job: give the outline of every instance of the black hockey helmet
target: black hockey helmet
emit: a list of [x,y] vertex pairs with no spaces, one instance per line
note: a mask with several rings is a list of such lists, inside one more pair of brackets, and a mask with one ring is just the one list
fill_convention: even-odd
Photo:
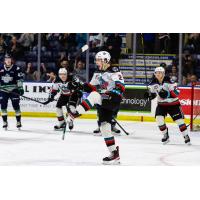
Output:
[[12,55],[8,53],[6,53],[4,57],[4,59],[9,58],[13,59],[12,58]]

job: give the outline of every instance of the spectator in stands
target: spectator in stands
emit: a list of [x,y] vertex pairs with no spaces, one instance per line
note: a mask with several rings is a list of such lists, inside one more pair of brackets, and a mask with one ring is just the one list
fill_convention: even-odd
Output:
[[173,82],[178,82],[178,74],[177,67],[174,65],[173,65],[170,73],[169,74],[170,77]]
[[90,47],[90,51],[93,52],[98,52],[100,49],[104,44],[104,37],[102,33],[96,34],[98,33],[91,33],[89,37]]
[[197,82],[197,76],[193,74],[190,76],[189,82],[188,80],[187,85],[190,86],[191,86],[193,82]]
[[182,85],[187,85],[187,80],[185,76],[183,76],[182,83]]
[[67,69],[69,67],[69,63],[67,59],[65,58],[61,61],[60,66],[60,68],[66,68]]
[[200,51],[200,34],[198,33],[191,33],[188,38],[188,41],[186,45],[186,48],[190,50],[190,52],[195,53],[199,53]]
[[3,58],[6,51],[7,46],[4,40],[3,36],[0,36],[0,61],[3,61]]
[[14,59],[16,60],[20,59],[23,55],[23,50],[21,45],[17,40],[16,36],[13,36],[11,40],[9,48],[8,48],[10,53],[11,53]]
[[168,33],[160,33],[159,32],[158,37],[160,44],[160,52],[161,54],[168,53],[169,53],[169,45],[170,37]]
[[21,45],[23,47],[24,51],[28,51],[31,50],[33,42],[34,42],[34,34],[32,33],[23,33],[19,39],[18,40],[18,41]]
[[46,75],[47,71],[46,67],[44,63],[41,63],[40,72],[37,70],[34,71],[33,76],[33,77],[35,81],[40,81],[38,80],[42,81],[46,81],[47,79]]
[[187,76],[187,74],[194,74],[195,61],[192,56],[192,55],[188,53],[190,52],[187,52],[183,55],[183,59],[182,63],[183,67],[183,71],[182,72],[183,76]]
[[50,33],[46,35],[47,40],[48,44],[48,49],[51,50],[56,51],[60,51],[61,49],[61,44],[60,42],[61,38],[61,34],[57,33]]
[[65,35],[65,39],[66,51],[71,54],[76,51],[77,44],[76,37],[76,33],[66,33]]
[[66,53],[65,52],[61,52],[60,55],[60,57],[56,63],[57,66],[61,66],[61,62],[64,60],[65,60],[69,61],[68,60],[66,56]]
[[27,67],[25,73],[25,80],[28,81],[34,81],[34,73],[35,69],[33,67],[32,63],[28,62],[30,63],[27,63]]
[[56,78],[56,74],[52,71],[46,74],[48,79],[47,78],[47,82],[51,82],[49,83],[55,82]]
[[122,38],[118,35],[120,34],[116,33],[114,34],[110,34],[108,37],[108,38],[106,42],[106,46],[108,50],[108,51],[111,55],[112,61],[110,61],[114,64],[119,62],[118,61],[120,57],[121,52]]
[[85,63],[81,60],[80,60],[76,62],[74,72],[75,74],[81,81],[86,82],[86,74]]

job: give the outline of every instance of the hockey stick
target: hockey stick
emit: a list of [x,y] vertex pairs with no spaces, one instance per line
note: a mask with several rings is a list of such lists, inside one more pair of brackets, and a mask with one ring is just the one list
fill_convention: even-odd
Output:
[[80,49],[77,51],[75,58],[76,59],[83,53],[87,50],[88,50],[89,46],[87,44],[85,45]]
[[114,117],[113,120],[121,129],[122,131],[123,129],[123,131],[126,135],[130,135],[119,123]]
[[41,102],[35,99],[28,97],[27,97],[23,95],[18,94],[18,93],[6,90],[7,89],[0,88],[0,92],[1,91],[12,94],[18,96],[20,96],[29,100],[34,101],[43,105],[45,105],[44,102]]
[[[200,111],[193,119],[194,120],[200,115]],[[191,125],[191,121],[188,125],[185,126],[188,127]]]
[[65,138],[66,129],[67,123],[65,121],[65,127],[64,125],[63,131],[62,140],[66,139]]

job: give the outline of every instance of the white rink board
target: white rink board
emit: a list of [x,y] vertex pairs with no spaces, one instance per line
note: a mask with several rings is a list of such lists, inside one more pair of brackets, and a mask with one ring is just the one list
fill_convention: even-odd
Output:
[[[42,83],[32,82],[34,83],[25,82],[23,85],[25,91],[24,96],[30,97],[31,98],[36,99],[42,102],[46,101],[48,98],[49,88],[51,88],[52,84],[53,83]],[[53,102],[46,105],[45,106],[36,102],[32,101],[29,100],[22,97],[19,99],[21,99],[20,104],[22,113],[23,112],[55,112],[55,109],[56,101]],[[13,111],[13,109],[10,100],[8,106],[8,111]]]
[[[48,99],[49,93],[50,88],[52,87],[52,83],[46,83],[28,82],[24,82],[23,86],[25,91],[24,96],[39,100],[39,101],[44,102]],[[24,112],[28,112],[32,114],[29,116],[34,116],[34,113],[50,113],[48,114],[55,113],[56,100],[52,102],[47,105],[43,105],[33,101],[31,101],[22,97],[20,103],[21,107],[21,111]],[[151,105],[151,111],[150,113],[136,112],[137,111],[130,112],[132,111],[126,112],[124,111],[119,113],[120,116],[143,116],[154,117],[157,103],[156,99],[153,99]],[[13,111],[13,109],[10,101],[9,100],[8,107],[8,111]],[[96,114],[96,111],[89,111],[86,113],[91,114]],[[58,98],[59,94],[54,98]],[[130,86],[133,87],[133,88],[138,86]],[[144,86],[139,86],[142,87],[146,87]],[[188,116],[185,117],[188,118]]]
[[[46,83],[28,82],[24,82],[23,86],[25,91],[24,96],[30,97],[31,98],[36,99],[42,102],[45,102],[48,98],[49,89],[52,87],[52,83]],[[56,101],[52,102],[47,105],[43,105],[33,101],[21,97],[20,106],[21,104],[21,111],[24,112],[32,112],[50,113],[55,112],[55,109]],[[133,116],[139,116],[143,115],[154,116],[154,112],[156,105],[156,100],[152,101],[152,105],[151,107],[152,111],[151,113],[147,113],[137,112],[136,111],[132,112],[121,112],[122,115]],[[8,111],[13,111],[13,109],[10,101],[9,99],[8,107]],[[86,113],[94,113],[94,111],[90,111]]]

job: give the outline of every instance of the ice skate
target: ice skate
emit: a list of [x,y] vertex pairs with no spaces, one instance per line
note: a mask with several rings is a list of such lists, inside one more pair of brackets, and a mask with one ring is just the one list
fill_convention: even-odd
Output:
[[100,129],[100,127],[99,127],[93,131],[93,135],[96,136],[102,136]]
[[8,122],[3,122],[3,129],[6,130],[7,130],[8,126]]
[[116,150],[113,151],[110,156],[103,158],[103,164],[108,165],[116,165],[120,164],[119,148],[117,145]]
[[71,119],[68,123],[69,130],[71,131],[74,127],[73,121]]
[[120,135],[121,131],[120,130],[115,127],[117,126],[113,126],[112,129],[112,133],[115,135]]
[[64,121],[63,123],[59,125],[55,125],[54,128],[55,131],[63,131],[63,130],[65,127],[66,123]]
[[191,145],[190,139],[189,135],[186,135],[184,136],[185,144],[190,145]]
[[17,122],[16,128],[17,126],[18,130],[21,130],[22,125],[21,122]]
[[168,143],[169,143],[170,139],[169,141],[169,135],[167,130],[167,133],[165,133],[162,139],[163,140],[161,140],[164,145]]

